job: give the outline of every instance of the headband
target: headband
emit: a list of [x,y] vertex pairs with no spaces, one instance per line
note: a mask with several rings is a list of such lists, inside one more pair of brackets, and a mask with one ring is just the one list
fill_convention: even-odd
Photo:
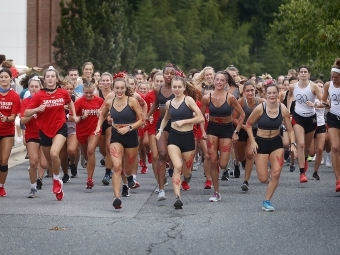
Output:
[[340,69],[336,68],[332,68],[331,71],[331,72],[335,72],[340,73]]

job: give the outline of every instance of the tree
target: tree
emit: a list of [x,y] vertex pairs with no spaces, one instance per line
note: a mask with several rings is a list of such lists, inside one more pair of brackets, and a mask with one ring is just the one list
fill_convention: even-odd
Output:
[[[103,0],[72,0],[65,5],[64,1],[62,0],[60,4],[61,8],[61,23],[57,30],[57,36],[54,45],[57,49],[55,56],[57,64],[63,69],[67,69],[70,65],[80,67],[87,61],[91,61],[98,70],[103,71],[116,72],[124,68],[130,72],[134,66],[138,40],[138,36],[136,32],[136,27],[133,19],[126,16],[130,13],[130,8],[126,1],[122,0],[109,1]],[[122,55],[130,60],[122,59]]]
[[339,11],[340,5],[340,1],[305,0],[291,0],[280,7],[277,17],[271,27],[270,38],[283,48],[284,56],[286,61],[297,67],[302,64],[308,64],[314,73],[323,73],[328,74],[331,65],[335,58],[340,56],[340,35],[339,31],[340,23],[340,15]]
[[84,0],[75,0],[65,4],[64,0],[60,2],[61,18],[60,24],[57,28],[57,35],[53,45],[56,49],[54,53],[54,57],[56,64],[64,70],[66,70],[70,67],[81,67],[84,63],[90,59],[90,53],[94,45],[94,41],[95,35],[91,25],[86,19],[86,5]]

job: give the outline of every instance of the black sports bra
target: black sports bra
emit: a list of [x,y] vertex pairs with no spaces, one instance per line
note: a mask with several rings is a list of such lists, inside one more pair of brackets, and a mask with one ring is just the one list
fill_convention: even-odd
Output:
[[127,124],[136,122],[136,114],[134,110],[133,111],[129,105],[129,96],[127,100],[127,104],[121,111],[117,111],[113,106],[113,103],[115,99],[113,99],[112,104],[110,111],[110,115],[113,120],[114,123],[117,124]]
[[170,117],[172,122],[179,121],[177,120],[189,119],[193,117],[193,111],[189,108],[185,102],[185,96],[184,99],[180,106],[177,109],[172,106],[172,100],[170,101],[169,110]]
[[231,116],[232,112],[232,108],[233,109],[227,102],[228,93],[227,92],[226,100],[223,105],[219,106],[221,107],[216,107],[211,101],[211,92],[210,95],[210,101],[208,106],[209,110],[209,116],[214,117],[226,117]]

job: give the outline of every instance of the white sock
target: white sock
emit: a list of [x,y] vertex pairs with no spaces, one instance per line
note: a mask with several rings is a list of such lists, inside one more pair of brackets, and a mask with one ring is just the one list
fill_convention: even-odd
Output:
[[59,180],[60,179],[59,174],[57,175],[53,174],[53,179],[55,180]]
[[34,184],[31,184],[31,189],[36,189],[36,183],[32,183]]
[[133,179],[136,180],[136,175],[133,175]]
[[5,185],[0,183],[0,187],[5,187],[3,186]]

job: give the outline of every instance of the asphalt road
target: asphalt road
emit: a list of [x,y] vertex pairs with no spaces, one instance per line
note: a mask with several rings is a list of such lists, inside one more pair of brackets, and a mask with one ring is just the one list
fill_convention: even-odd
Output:
[[[300,184],[298,172],[289,172],[288,166],[284,167],[278,188],[272,200],[276,211],[271,213],[260,211],[266,185],[258,182],[254,170],[250,182],[250,190],[246,193],[241,191],[242,178],[221,182],[222,201],[215,203],[208,202],[213,190],[203,190],[203,169],[193,172],[190,191],[182,191],[183,210],[173,209],[174,198],[170,182],[166,189],[166,201],[157,202],[157,195],[153,193],[156,186],[151,167],[146,175],[137,175],[141,186],[138,190],[132,190],[129,198],[123,198],[123,208],[115,211],[112,205],[113,195],[111,186],[104,186],[100,184],[104,173],[104,168],[97,164],[94,178],[95,186],[91,191],[85,189],[86,171],[80,167],[78,177],[64,185],[65,196],[62,201],[57,201],[51,191],[51,179],[45,179],[42,190],[38,191],[38,197],[33,199],[25,198],[29,191],[29,185],[27,168],[29,163],[24,159],[24,153],[20,153],[11,158],[11,166],[6,184],[7,196],[0,198],[0,254],[328,254],[340,254],[340,229],[339,225],[340,195],[335,192],[335,179],[332,169],[322,165],[320,171],[321,181],[309,180],[308,184]],[[311,177],[313,163],[306,174]],[[97,152],[98,163],[100,158]]]

